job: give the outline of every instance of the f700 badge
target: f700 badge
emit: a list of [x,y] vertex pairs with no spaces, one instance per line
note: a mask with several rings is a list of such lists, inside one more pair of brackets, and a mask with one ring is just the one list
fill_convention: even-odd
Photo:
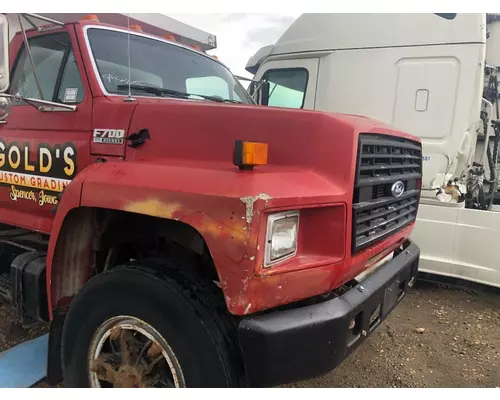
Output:
[[125,130],[103,129],[94,129],[93,136],[93,143],[114,144],[123,144],[125,136]]

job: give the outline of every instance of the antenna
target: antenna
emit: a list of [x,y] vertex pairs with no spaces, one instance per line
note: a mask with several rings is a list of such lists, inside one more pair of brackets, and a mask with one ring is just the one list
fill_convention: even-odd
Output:
[[127,39],[128,61],[128,97],[123,100],[127,102],[131,102],[135,101],[135,98],[132,98],[131,93],[131,58],[130,37],[130,16],[128,12],[127,15]]

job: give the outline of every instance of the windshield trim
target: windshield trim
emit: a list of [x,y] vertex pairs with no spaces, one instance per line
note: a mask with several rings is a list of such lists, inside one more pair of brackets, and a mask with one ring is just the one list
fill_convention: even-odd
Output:
[[[167,40],[156,36],[143,33],[128,31],[127,29],[94,25],[87,25],[83,27],[84,36],[88,54],[90,58],[94,74],[101,90],[104,95],[109,96],[128,97],[128,94],[123,94],[111,93],[107,91],[98,70],[97,66],[87,33],[89,29],[99,29],[124,33],[128,32],[132,35],[143,37],[188,50],[200,56],[205,57],[213,62],[217,63],[227,70],[233,77],[235,81],[239,83],[236,77],[232,73],[227,66],[218,60],[205,53],[200,52],[185,45]],[[140,95],[134,95],[133,98],[152,98],[170,100],[174,99],[179,101],[207,101],[202,99],[187,99],[167,97],[148,96]]]

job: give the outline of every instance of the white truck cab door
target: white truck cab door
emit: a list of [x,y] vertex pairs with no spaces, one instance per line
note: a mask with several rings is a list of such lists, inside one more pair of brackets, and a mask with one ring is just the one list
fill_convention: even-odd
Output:
[[268,106],[270,106],[313,110],[315,106],[316,90],[316,86],[319,62],[319,58],[303,58],[305,59],[282,60],[268,61],[261,65],[254,78],[256,80],[264,80],[270,83]]

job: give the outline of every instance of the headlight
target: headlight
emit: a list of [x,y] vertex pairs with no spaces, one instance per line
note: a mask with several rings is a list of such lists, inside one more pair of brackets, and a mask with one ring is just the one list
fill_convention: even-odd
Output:
[[265,267],[268,267],[275,263],[295,255],[297,251],[298,237],[299,215],[299,211],[295,211],[291,212],[285,212],[272,215],[268,217],[266,237],[265,262]]

